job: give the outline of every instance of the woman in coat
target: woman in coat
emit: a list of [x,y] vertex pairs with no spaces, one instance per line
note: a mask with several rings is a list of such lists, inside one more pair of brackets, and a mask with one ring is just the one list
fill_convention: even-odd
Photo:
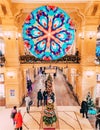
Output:
[[23,121],[22,116],[20,112],[20,110],[18,110],[17,114],[16,114],[14,119],[15,121],[15,125],[16,123],[15,128],[17,130],[22,130],[22,125]]

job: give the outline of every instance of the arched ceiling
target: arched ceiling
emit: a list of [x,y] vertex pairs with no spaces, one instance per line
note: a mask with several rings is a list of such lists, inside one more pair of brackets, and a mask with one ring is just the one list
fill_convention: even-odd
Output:
[[[30,12],[38,7],[42,6],[43,5],[49,5],[56,6],[60,8],[61,8],[66,11],[75,22],[76,25],[80,26],[81,26],[85,19],[87,24],[98,25],[100,17],[100,0],[81,0],[81,3],[80,0],[33,0],[24,0],[24,2],[23,4],[23,0],[0,0],[0,15],[3,19],[7,17],[14,18],[18,26],[22,27],[24,21],[26,17]],[[80,25],[79,24],[80,22]]]

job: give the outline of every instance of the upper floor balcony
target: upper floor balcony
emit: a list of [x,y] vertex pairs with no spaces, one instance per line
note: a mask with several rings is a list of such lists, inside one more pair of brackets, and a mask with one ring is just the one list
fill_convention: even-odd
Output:
[[40,63],[46,63],[44,62],[49,63],[72,63],[79,64],[81,59],[79,55],[67,55],[57,60],[51,60],[53,61],[47,60],[47,61],[40,59],[37,58],[31,55],[22,55],[22,57],[21,55],[19,59],[21,64],[27,64]]

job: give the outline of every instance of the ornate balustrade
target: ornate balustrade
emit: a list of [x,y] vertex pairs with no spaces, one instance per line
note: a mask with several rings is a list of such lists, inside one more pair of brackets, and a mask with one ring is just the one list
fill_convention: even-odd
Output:
[[31,55],[22,55],[22,57],[21,55],[19,59],[21,64],[27,64],[40,63],[46,63],[44,62],[49,63],[79,63],[80,61],[80,57],[75,55],[67,55],[62,58],[61,58],[57,60],[49,61],[45,61],[41,59],[39,59]]
[[4,55],[0,55],[0,65],[1,67],[5,65],[5,56]]

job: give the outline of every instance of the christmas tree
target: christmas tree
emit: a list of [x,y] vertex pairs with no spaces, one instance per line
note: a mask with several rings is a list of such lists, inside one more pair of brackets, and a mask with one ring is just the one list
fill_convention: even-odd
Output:
[[90,92],[88,92],[86,99],[86,100],[88,104],[88,108],[89,110],[95,107],[93,100],[91,97]]
[[45,110],[44,111],[43,121],[44,121],[46,125],[51,125],[51,127],[53,123],[57,121],[57,117],[55,112],[54,105],[52,99],[49,99]]
[[49,74],[47,78],[47,80],[51,81],[52,83],[53,79],[52,81],[52,76]]
[[54,107],[54,102],[51,96],[53,92],[52,89],[52,81],[53,81],[51,76],[49,73],[46,84],[46,89],[48,93],[48,98],[46,108],[44,110],[43,123],[44,121],[45,125],[50,125],[53,126],[51,125],[57,121],[57,118]]

